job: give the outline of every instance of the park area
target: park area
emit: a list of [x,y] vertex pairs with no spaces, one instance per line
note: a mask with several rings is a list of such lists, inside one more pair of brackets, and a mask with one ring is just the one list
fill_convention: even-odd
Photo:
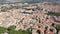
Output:
[[8,32],[8,34],[29,34],[29,30],[20,30],[16,31],[14,26],[12,26],[8,28],[0,27],[0,34],[5,33],[3,32]]

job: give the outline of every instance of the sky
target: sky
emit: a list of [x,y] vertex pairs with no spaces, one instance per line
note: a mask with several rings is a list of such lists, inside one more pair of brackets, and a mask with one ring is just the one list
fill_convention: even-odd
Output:
[[0,0],[0,2],[37,2],[41,0],[39,0]]
[[40,1],[49,2],[56,2],[60,3],[60,0],[0,0],[0,2],[36,2]]

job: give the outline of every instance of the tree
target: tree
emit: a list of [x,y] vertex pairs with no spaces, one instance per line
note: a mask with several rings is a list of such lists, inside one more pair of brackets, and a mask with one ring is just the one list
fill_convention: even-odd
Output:
[[38,31],[37,29],[37,33],[40,34],[41,34],[39,29]]

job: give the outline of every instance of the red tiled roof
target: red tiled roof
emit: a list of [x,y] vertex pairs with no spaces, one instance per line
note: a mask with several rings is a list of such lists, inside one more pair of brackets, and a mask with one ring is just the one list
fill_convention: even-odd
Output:
[[52,32],[50,32],[50,34],[55,34]]

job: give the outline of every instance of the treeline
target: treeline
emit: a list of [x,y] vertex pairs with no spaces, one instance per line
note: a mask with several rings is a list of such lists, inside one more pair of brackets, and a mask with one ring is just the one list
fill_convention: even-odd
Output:
[[59,13],[57,12],[58,13],[54,12],[49,12],[46,14],[56,16],[60,16],[60,11]]

